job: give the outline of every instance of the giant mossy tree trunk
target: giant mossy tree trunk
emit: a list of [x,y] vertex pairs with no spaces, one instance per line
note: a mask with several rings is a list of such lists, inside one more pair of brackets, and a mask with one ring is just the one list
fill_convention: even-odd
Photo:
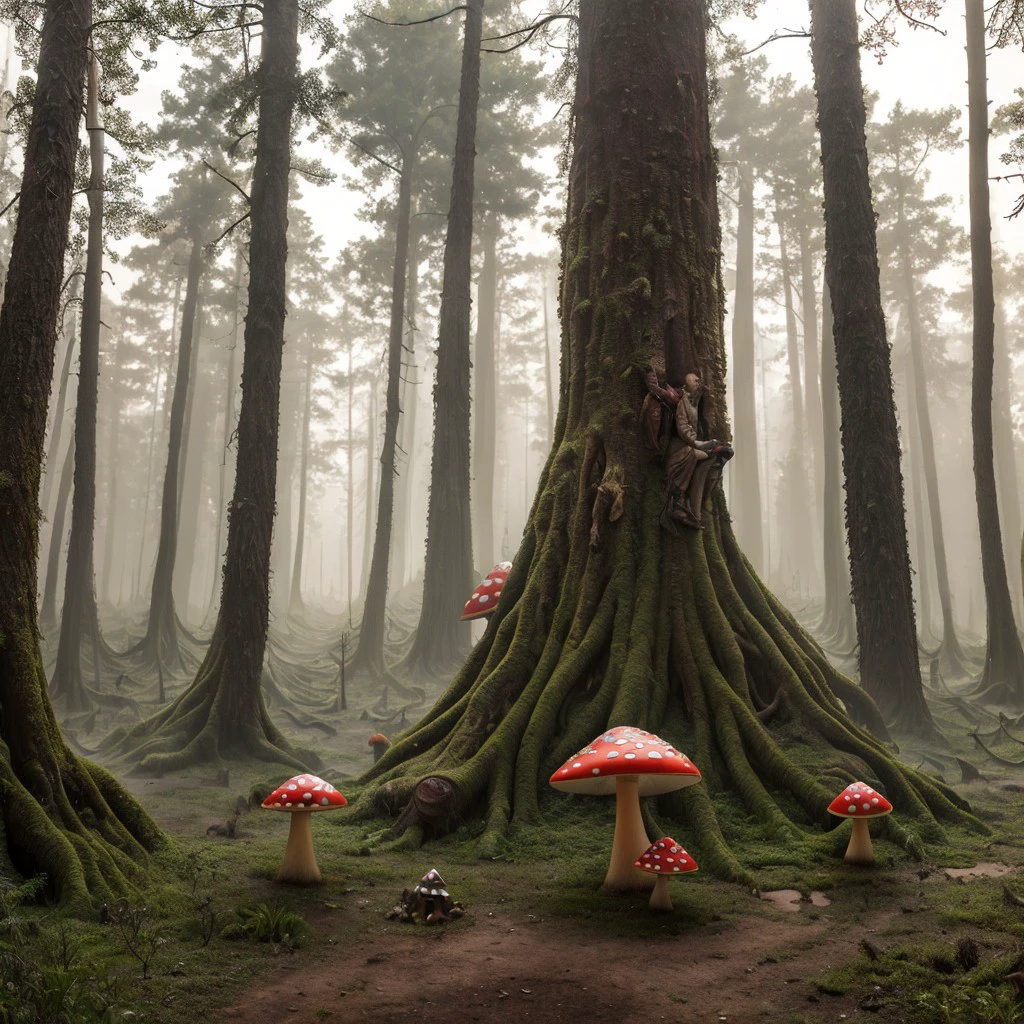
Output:
[[89,209],[86,264],[84,280],[75,429],[75,460],[70,533],[58,651],[50,687],[52,695],[70,712],[88,710],[94,703],[85,683],[81,667],[83,632],[91,642],[94,675],[99,679],[99,631],[94,562],[98,391],[103,262],[104,129],[99,112],[99,66],[95,59],[90,61],[87,111],[90,157],[90,179],[87,193]]
[[[703,866],[723,875],[750,880],[730,849],[717,819],[714,795],[730,789],[760,826],[793,839],[825,822],[824,808],[848,771],[880,780],[905,821],[963,814],[956,797],[933,780],[897,764],[881,743],[852,723],[841,703],[879,724],[877,710],[862,691],[840,675],[757,577],[737,545],[720,487],[713,488],[703,510],[706,529],[675,536],[659,526],[666,482],[642,443],[638,422],[645,365],[666,363],[670,381],[697,367],[707,384],[710,428],[720,438],[730,434],[724,407],[724,345],[716,171],[708,124],[705,52],[706,13],[703,0],[591,0],[579,9],[579,63],[567,221],[563,234],[562,337],[564,373],[556,435],[518,554],[482,640],[427,716],[404,734],[366,775],[360,807],[400,814],[394,831],[437,832],[475,814],[486,819],[485,844],[494,841],[510,820],[530,820],[551,770],[609,726],[628,724],[656,731],[690,753],[708,782],[659,801],[658,809],[687,819]],[[802,743],[787,749],[784,738],[796,734]]]
[[162,492],[159,542],[152,584],[146,634],[130,653],[141,657],[147,667],[173,670],[184,668],[179,640],[177,617],[172,588],[178,548],[179,479],[189,390],[196,385],[192,377],[195,320],[203,262],[202,244],[200,238],[193,238],[189,261],[173,391],[170,408],[168,447]]
[[995,472],[993,433],[994,299],[988,177],[988,141],[989,137],[985,42],[985,16],[983,0],[966,0],[966,17],[969,107],[969,179],[973,330],[972,355],[972,396],[971,409],[975,490],[981,540],[982,570],[986,607],[987,646],[980,695],[988,701],[1024,706],[1024,653],[1014,619],[1004,559]]
[[468,649],[469,627],[458,619],[473,583],[470,501],[470,274],[473,216],[475,138],[480,85],[480,53],[484,0],[467,0],[455,149],[444,261],[434,405],[434,429],[428,511],[423,598],[420,618],[407,662],[413,669],[429,671],[454,664]]
[[923,695],[916,637],[902,479],[889,347],[881,302],[874,217],[869,179],[855,0],[811,0],[812,49],[822,157],[826,238],[826,276],[831,296],[841,418],[841,432],[852,589],[856,615],[861,685],[877,702],[887,722],[900,732],[934,737],[935,727]]
[[278,423],[285,312],[285,269],[287,254],[287,208],[291,121],[296,92],[298,0],[282,0],[265,6],[263,16],[263,49],[259,71],[259,116],[251,198],[250,277],[245,331],[235,488],[230,510],[220,612],[206,656],[193,683],[177,700],[124,735],[111,737],[110,743],[151,771],[169,770],[195,762],[242,754],[302,767],[269,717],[260,687],[269,615],[270,549],[274,515]]
[[50,703],[40,653],[36,609],[40,477],[43,459],[47,401],[53,368],[59,300],[70,218],[92,6],[88,0],[48,0],[45,10],[32,114],[25,152],[22,186],[0,320],[0,571],[4,597],[0,611],[0,835],[7,862],[24,875],[45,873],[56,897],[84,913],[93,901],[129,894],[134,875],[163,838],[145,813],[108,772],[75,756],[63,741]]

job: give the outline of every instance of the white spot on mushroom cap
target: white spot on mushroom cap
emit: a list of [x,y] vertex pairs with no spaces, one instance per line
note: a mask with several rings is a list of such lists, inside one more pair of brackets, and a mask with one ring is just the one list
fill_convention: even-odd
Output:
[[330,804],[329,798],[325,796],[320,801],[321,805],[326,806]]
[[625,753],[625,759],[634,759],[636,756],[635,752],[629,752]]
[[312,792],[304,792],[303,795],[303,800],[307,801],[312,799]]
[[662,759],[662,754],[657,751],[652,750],[648,752],[647,757],[655,759]]
[[614,750],[607,753],[607,759],[611,759],[617,757],[619,754],[619,752]]
[[574,768],[580,768],[582,767],[581,762],[577,761],[571,766]]
[[600,768],[596,767],[592,769],[592,774],[595,775],[599,775],[600,773]]
[[297,789],[297,785],[293,784],[288,784],[288,787],[287,787],[289,791],[294,791]]

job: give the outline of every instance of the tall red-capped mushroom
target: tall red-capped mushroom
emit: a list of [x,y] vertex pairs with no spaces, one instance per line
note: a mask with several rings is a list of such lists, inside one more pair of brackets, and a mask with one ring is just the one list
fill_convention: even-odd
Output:
[[275,880],[300,884],[319,883],[323,879],[314,854],[311,827],[311,814],[345,806],[348,802],[339,791],[322,779],[308,772],[290,778],[271,793],[260,805],[265,809],[289,812],[292,816],[284,858]]
[[649,904],[649,908],[669,911],[673,909],[668,890],[668,879],[677,875],[698,870],[697,862],[672,837],[664,837],[651,845],[648,849],[634,864],[636,868],[649,873],[656,879]]
[[853,819],[853,829],[844,859],[846,863],[860,865],[870,865],[874,863],[873,851],[868,824],[868,818],[880,817],[891,813],[893,809],[891,804],[884,796],[862,782],[858,781],[847,786],[829,805],[828,812],[839,817]]
[[512,565],[510,561],[502,561],[496,565],[478,585],[464,607],[460,621],[476,619],[491,614],[496,608],[505,582]]
[[651,843],[643,825],[639,797],[668,793],[701,782],[701,773],[688,757],[654,734],[629,726],[619,726],[606,731],[554,772],[549,781],[553,787],[568,792],[616,796],[616,821],[610,862],[604,885],[608,890],[623,891],[649,888],[653,883],[650,877],[638,871],[634,865]]

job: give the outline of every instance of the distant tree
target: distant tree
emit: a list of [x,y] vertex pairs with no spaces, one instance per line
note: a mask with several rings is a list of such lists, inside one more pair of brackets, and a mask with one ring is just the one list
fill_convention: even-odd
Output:
[[[108,771],[75,756],[62,737],[48,696],[39,643],[36,604],[40,475],[43,459],[47,400],[53,369],[58,312],[74,187],[92,9],[88,0],[49,0],[45,3],[17,219],[0,318],[0,500],[5,525],[0,535],[0,576],[4,581],[4,600],[0,602],[0,771],[3,784],[2,839],[9,863],[26,875],[45,874],[55,896],[80,913],[90,912],[93,901],[127,896],[131,888],[130,876],[164,840],[146,813]],[[21,12],[31,29],[37,12]]]
[[899,731],[932,737],[936,730],[923,695],[917,649],[900,459],[889,350],[881,301],[874,222],[864,129],[865,113],[854,0],[811,0],[812,50],[823,168],[826,245],[825,273],[831,297],[842,423],[842,444],[851,575],[857,626],[860,675],[863,687],[877,702],[887,721]]

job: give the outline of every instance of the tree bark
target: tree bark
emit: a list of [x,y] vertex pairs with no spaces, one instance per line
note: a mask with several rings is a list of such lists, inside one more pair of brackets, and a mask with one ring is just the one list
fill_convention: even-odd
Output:
[[303,607],[302,588],[302,579],[305,537],[310,438],[310,426],[312,406],[313,350],[311,345],[307,355],[305,373],[304,392],[305,400],[304,404],[299,469],[299,495],[295,552],[291,578],[291,589],[289,603],[289,614],[299,613]]
[[46,471],[44,475],[40,508],[44,516],[49,514],[53,478],[57,475],[57,461],[62,435],[70,373],[76,344],[76,339],[73,328],[65,349],[59,386],[57,402],[55,407],[47,451]]
[[51,694],[72,712],[90,709],[94,703],[86,688],[81,669],[83,628],[92,643],[94,677],[99,680],[99,629],[95,581],[94,557],[96,480],[97,419],[103,262],[104,158],[105,135],[99,113],[98,62],[90,61],[87,124],[90,148],[89,212],[80,342],[79,376],[76,403],[75,438],[75,466],[64,598],[56,663],[50,686]]
[[107,461],[106,513],[103,517],[104,533],[104,550],[100,578],[101,582],[100,591],[109,602],[116,604],[113,585],[113,562],[117,524],[120,511],[118,507],[118,469],[117,462],[120,420],[122,361],[124,330],[120,329],[114,349],[114,355],[109,375],[110,379],[109,426]]
[[[402,412],[400,401],[404,326],[413,184],[416,162],[416,150],[410,145],[404,153],[399,183],[389,333],[383,445],[380,457],[380,485],[378,493],[376,527],[358,644],[353,665],[366,667],[374,679],[385,676],[384,644],[385,626],[385,607],[387,599],[395,499],[395,486],[398,473],[397,444]],[[368,475],[367,519],[372,498],[372,475]],[[370,439],[375,435],[376,417],[371,414],[368,428]],[[368,471],[372,466],[372,444],[368,449]]]
[[47,401],[53,371],[58,311],[71,210],[92,7],[88,0],[48,0],[45,8],[30,125],[25,149],[22,185],[0,319],[0,497],[4,526],[0,534],[0,577],[4,582],[4,600],[0,602],[0,816],[0,834],[10,865],[26,876],[45,873],[52,895],[77,912],[89,913],[95,902],[129,896],[132,878],[147,861],[146,851],[162,845],[162,836],[143,810],[107,771],[75,756],[63,741],[49,700],[40,650],[36,610],[40,476],[43,462]]
[[[755,220],[753,175],[749,166],[741,164],[738,169],[739,184],[736,271],[736,283],[731,337],[735,440],[739,450],[751,453],[758,452],[755,391],[754,266],[754,240]],[[738,540],[752,566],[761,574],[766,570],[762,533],[766,511],[761,492],[759,460],[755,457],[745,459],[731,470],[732,505]]]
[[1013,614],[1004,559],[994,464],[992,411],[994,355],[994,303],[988,177],[988,111],[985,42],[985,16],[983,0],[966,0],[969,113],[969,178],[973,329],[972,354],[972,401],[971,408],[975,490],[978,510],[986,616],[987,646],[979,696],[988,701],[1019,706],[1024,702],[1024,655]]
[[805,223],[799,229],[804,367],[804,398],[807,429],[806,457],[811,498],[810,502],[812,534],[819,535],[821,486],[820,471],[823,441],[820,359],[820,343],[818,332],[815,262],[809,231]]
[[123,736],[113,736],[109,742],[140,761],[141,768],[159,772],[239,754],[304,767],[270,719],[260,690],[269,616],[270,550],[273,530],[282,354],[284,341],[288,187],[292,114],[297,90],[298,0],[284,0],[264,7],[261,63],[258,71],[259,111],[251,200],[250,276],[245,330],[236,479],[229,514],[227,547],[220,609],[211,642],[193,683],[176,701]]
[[[833,763],[878,778],[905,818],[963,814],[950,790],[896,762],[882,744],[850,723],[838,700],[877,720],[877,710],[860,689],[841,677],[753,572],[736,543],[719,486],[710,487],[703,511],[706,529],[672,533],[658,524],[664,503],[664,470],[646,452],[636,422],[645,391],[640,368],[665,361],[670,379],[683,367],[698,367],[707,386],[705,406],[712,435],[728,439],[716,164],[708,120],[705,53],[706,6],[702,0],[593,0],[580,6],[578,79],[562,265],[563,385],[555,439],[518,553],[481,642],[426,717],[402,735],[366,774],[356,812],[400,814],[391,834],[410,830],[409,843],[477,816],[483,819],[482,854],[493,854],[508,820],[532,821],[550,772],[608,727],[628,723],[685,740],[706,782],[657,800],[657,812],[683,820],[702,835],[702,866],[721,876],[752,882],[721,829],[712,798],[729,789],[753,819],[792,837],[821,819],[835,785]],[[824,751],[812,770],[789,758],[781,739],[798,734]],[[779,712],[766,723],[757,713],[779,694]]]
[[1017,538],[1021,536],[1021,517],[1019,481],[1015,452],[1013,418],[1011,408],[1011,392],[1013,381],[1004,303],[1000,302],[995,305],[993,422],[995,463],[1001,528],[1006,539],[1004,546],[1004,563],[1007,567],[1008,583],[1017,621],[1022,621],[1022,583],[1020,562],[1016,548]]
[[434,436],[428,509],[423,598],[420,619],[407,661],[413,669],[431,671],[456,663],[468,647],[469,625],[458,620],[473,583],[472,530],[470,515],[470,381],[471,249],[472,243],[475,140],[480,81],[480,49],[484,0],[467,0],[454,163],[445,252],[439,328],[437,376],[434,392]]
[[823,169],[826,240],[826,277],[831,294],[841,416],[842,453],[846,487],[846,518],[862,687],[877,701],[888,723],[901,732],[933,737],[936,731],[924,699],[917,649],[898,434],[893,396],[890,356],[881,302],[875,231],[864,129],[865,119],[855,0],[811,0],[812,47]]
[[57,621],[56,598],[64,542],[66,517],[71,491],[75,466],[74,438],[72,437],[67,449],[61,471],[50,537],[42,604],[40,614],[40,626],[44,632],[53,629]]

